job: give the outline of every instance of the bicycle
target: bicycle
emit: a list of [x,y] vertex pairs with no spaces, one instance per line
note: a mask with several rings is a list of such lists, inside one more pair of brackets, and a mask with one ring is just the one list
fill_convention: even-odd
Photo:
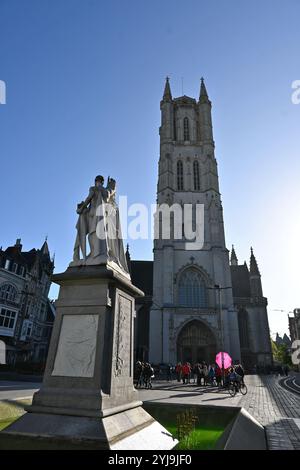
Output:
[[246,395],[248,390],[246,385],[243,381],[239,381],[235,380],[236,381],[230,381],[229,384],[228,389],[230,396],[234,397],[239,391],[242,395]]

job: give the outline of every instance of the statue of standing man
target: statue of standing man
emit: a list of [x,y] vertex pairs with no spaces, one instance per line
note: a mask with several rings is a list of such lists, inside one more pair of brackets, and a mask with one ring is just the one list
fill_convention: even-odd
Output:
[[[108,177],[108,182],[105,188],[103,176],[99,175],[95,179],[95,185],[90,187],[88,197],[76,206],[79,217],[76,225],[77,233],[74,250],[72,266],[77,265],[96,265],[112,261],[128,273],[128,270],[123,246],[118,207],[115,202],[116,184],[114,179]],[[87,238],[89,245],[90,251],[87,255]],[[82,258],[79,257],[82,253]]]

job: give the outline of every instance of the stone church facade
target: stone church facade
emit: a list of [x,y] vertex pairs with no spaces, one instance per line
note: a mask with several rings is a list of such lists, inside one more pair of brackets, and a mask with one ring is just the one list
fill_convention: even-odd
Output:
[[185,204],[200,205],[204,208],[204,243],[202,248],[187,246],[183,227],[182,237],[175,237],[172,231],[169,239],[158,238],[154,240],[154,261],[132,261],[127,250],[127,259],[133,282],[146,293],[145,297],[137,301],[135,336],[136,359],[148,360],[154,364],[188,361],[194,363],[199,361],[214,362],[215,354],[221,350],[227,351],[234,360],[243,362],[248,369],[256,365],[269,365],[272,361],[270,338],[267,313],[267,299],[263,296],[260,273],[252,249],[249,270],[247,264],[239,265],[233,248],[230,261],[225,242],[222,201],[219,189],[218,173],[211,117],[211,105],[203,79],[201,81],[199,100],[185,96],[172,98],[169,80],[167,79],[161,104],[160,151],[157,193],[157,203],[170,205],[177,204],[182,208]]

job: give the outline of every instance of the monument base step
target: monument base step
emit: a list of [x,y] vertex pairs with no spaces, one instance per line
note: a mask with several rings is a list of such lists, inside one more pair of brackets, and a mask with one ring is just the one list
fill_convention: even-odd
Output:
[[82,417],[40,413],[27,413],[0,433],[0,450],[19,450],[23,449],[34,450],[58,450],[62,449],[69,450],[102,450],[106,449],[117,450],[166,450],[174,448],[178,441],[164,428],[156,421],[141,407],[137,407],[102,418]]

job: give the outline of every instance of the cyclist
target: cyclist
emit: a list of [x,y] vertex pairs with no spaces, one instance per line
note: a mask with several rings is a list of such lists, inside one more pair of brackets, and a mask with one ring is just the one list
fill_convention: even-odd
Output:
[[241,382],[244,386],[244,374],[245,376],[244,370],[241,364],[239,362],[235,367],[235,371],[241,378]]
[[229,381],[233,383],[237,391],[239,388],[239,386],[241,382],[242,378],[235,370],[234,367],[231,367],[229,370]]
[[151,379],[154,378],[154,370],[151,365],[150,363],[146,363],[144,367],[144,371],[143,371],[145,387],[147,389],[152,389],[152,386]]

